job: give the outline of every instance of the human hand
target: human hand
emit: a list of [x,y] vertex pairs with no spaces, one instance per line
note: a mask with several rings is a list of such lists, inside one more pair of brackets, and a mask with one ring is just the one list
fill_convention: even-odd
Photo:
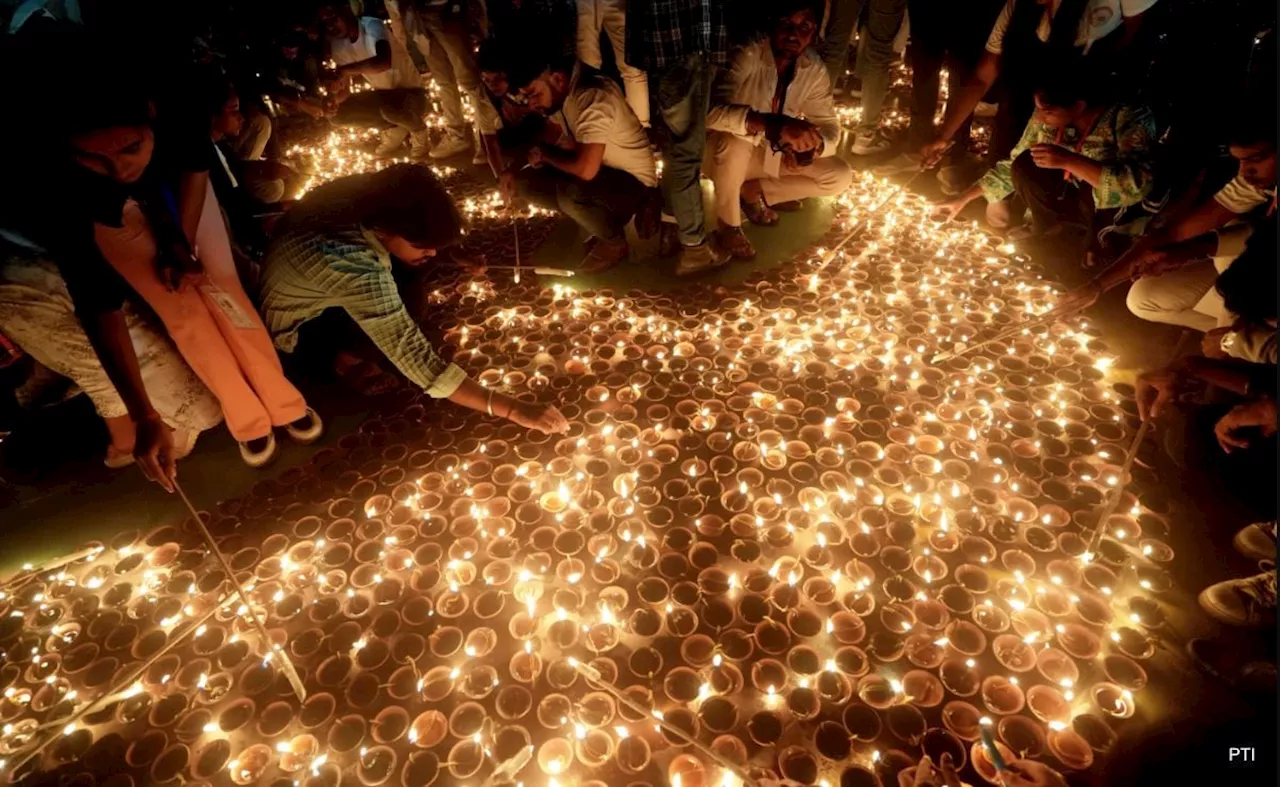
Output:
[[547,160],[545,152],[541,147],[535,146],[528,151],[527,158],[527,162],[531,167],[538,168],[542,167]]
[[514,206],[517,193],[517,182],[515,174],[509,170],[505,170],[498,175],[497,180],[499,192],[504,202],[509,206]]
[[567,432],[569,425],[567,420],[558,409],[551,405],[537,404],[520,401],[515,401],[506,417],[512,422],[530,429],[535,429],[548,434],[557,434]]
[[804,152],[818,149],[825,143],[817,127],[808,121],[790,117],[785,117],[782,124],[778,142],[780,146],[794,152]]
[[939,767],[935,768],[930,757],[925,754],[914,770],[910,768],[908,772],[913,772],[912,778],[907,782],[911,787],[963,787],[949,753],[944,753],[940,759]]
[[1089,282],[1082,286],[1064,293],[1059,299],[1051,312],[1060,317],[1066,317],[1082,311],[1094,305],[1099,299],[1102,293],[1101,285],[1093,282]]
[[1140,250],[1131,257],[1130,268],[1130,278],[1135,281],[1144,276],[1158,276],[1185,266],[1190,260],[1186,254],[1173,247],[1153,247]]
[[170,493],[174,492],[173,481],[176,476],[176,460],[172,431],[156,414],[139,420],[135,427],[136,433],[134,451],[135,462],[148,479],[157,483]]
[[953,199],[933,204],[935,205],[930,217],[932,221],[948,222],[954,219],[964,208],[969,203],[963,200]]
[[1225,453],[1230,453],[1237,448],[1248,448],[1249,442],[1248,438],[1237,435],[1238,431],[1246,429],[1258,429],[1263,437],[1270,437],[1276,434],[1276,401],[1270,398],[1264,398],[1238,405],[1215,423],[1214,431],[1217,440]]
[[937,165],[952,146],[952,141],[941,139],[937,139],[932,142],[928,143],[921,148],[919,152],[921,157],[920,166],[922,170],[930,169]]
[[1178,392],[1184,384],[1183,374],[1173,369],[1158,369],[1144,372],[1137,376],[1135,396],[1140,417],[1144,421],[1159,417],[1165,406]]
[[1004,787],[1066,787],[1066,781],[1061,774],[1044,764],[1033,760],[1025,759],[1019,759],[1008,763],[1007,770],[1002,773]]
[[1031,146],[1030,151],[1034,162],[1038,167],[1048,169],[1064,169],[1077,158],[1076,154],[1060,146],[1048,143],[1042,143]]
[[1229,356],[1222,348],[1222,338],[1234,331],[1233,325],[1224,327],[1216,328],[1206,332],[1202,338],[1201,347],[1202,353],[1205,357],[1215,359],[1224,359]]

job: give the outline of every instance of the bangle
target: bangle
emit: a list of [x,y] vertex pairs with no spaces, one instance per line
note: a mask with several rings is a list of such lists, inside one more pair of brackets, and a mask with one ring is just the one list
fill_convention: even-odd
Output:
[[494,415],[492,407],[493,393],[492,389],[489,388],[486,401],[486,408],[487,414],[491,417]]

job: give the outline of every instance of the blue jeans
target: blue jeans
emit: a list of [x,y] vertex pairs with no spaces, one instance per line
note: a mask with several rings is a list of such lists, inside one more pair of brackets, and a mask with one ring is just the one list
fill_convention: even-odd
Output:
[[850,43],[864,7],[867,9],[866,38],[858,48],[856,72],[862,81],[862,118],[856,132],[864,135],[872,133],[878,128],[881,112],[889,88],[889,67],[894,58],[893,43],[904,17],[907,0],[832,0],[830,16],[820,50],[833,84],[838,84],[844,75]]
[[711,88],[717,67],[709,62],[704,54],[691,54],[681,61],[648,73],[652,121],[660,136],[664,166],[661,185],[665,208],[676,220],[680,243],[685,246],[700,245],[706,238],[700,175],[706,141],[706,119],[709,109]]

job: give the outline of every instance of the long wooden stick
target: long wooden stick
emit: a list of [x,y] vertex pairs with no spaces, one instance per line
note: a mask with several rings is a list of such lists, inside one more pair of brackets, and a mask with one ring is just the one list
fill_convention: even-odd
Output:
[[300,702],[306,700],[306,690],[293,664],[283,649],[277,649],[273,645],[264,623],[245,590],[197,511],[175,478],[173,484],[175,489],[188,509],[210,550],[215,554],[246,609],[249,617],[263,640],[267,654],[265,658],[279,661],[289,682]]
[[1128,449],[1121,467],[1117,484],[1102,510],[1096,523],[1094,532],[1090,539],[1088,551],[1091,555],[1095,554],[1105,531],[1106,520],[1115,513],[1127,484],[1127,479],[1138,451],[1141,445],[1150,431],[1152,424],[1152,419],[1143,421]]
[[894,191],[878,204],[868,209],[866,215],[854,225],[841,241],[824,255],[821,268],[825,268],[842,248],[859,233],[868,227],[871,215],[883,208],[891,200],[907,192],[907,188],[922,174],[927,170],[921,169],[914,174],[900,187],[900,191]]
[[521,271],[520,246],[518,228],[518,217],[513,217],[512,224],[514,239],[515,264],[514,269],[514,283],[519,284],[521,280]]
[[[1116,510],[1128,484],[1128,478],[1138,450],[1153,426],[1153,418],[1144,420],[1127,450],[1122,463],[1118,481],[1111,495],[1102,508],[1089,543],[1088,554],[1095,555],[1105,531],[1105,522]],[[1167,366],[1177,359],[1191,332],[1183,330],[1171,353]]]
[[961,350],[942,352],[933,355],[929,360],[930,364],[935,364],[963,356],[994,343],[1019,334],[1024,330],[1036,327],[1052,322],[1055,316],[1051,311],[1016,323],[1002,330],[995,335],[974,345],[968,346]]
[[639,714],[652,719],[660,727],[684,741],[721,767],[733,773],[741,779],[746,787],[758,787],[758,783],[743,769],[736,764],[722,756],[681,729],[663,719],[633,700],[610,682],[606,681],[598,670],[574,658],[569,658],[570,665],[590,682],[607,692],[619,702]]

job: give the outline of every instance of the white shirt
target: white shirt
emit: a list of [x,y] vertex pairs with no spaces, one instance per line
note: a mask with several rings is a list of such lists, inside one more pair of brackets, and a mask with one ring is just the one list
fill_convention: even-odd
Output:
[[[1159,0],[1088,0],[1080,21],[1075,43],[1086,51],[1097,41],[1119,28],[1126,17],[1132,18],[1150,9]],[[997,19],[986,44],[986,51],[999,55],[1003,50],[1003,40],[1011,19],[1017,0],[1008,0]],[[1050,5],[1046,7],[1037,28],[1037,38],[1046,43],[1050,37],[1052,18],[1057,12],[1063,0],[1051,0]],[[1035,0],[1021,0],[1026,3]]]
[[[707,122],[707,129],[731,133],[760,145],[766,141],[763,134],[750,135],[747,130],[748,112],[774,113],[773,101],[778,85],[778,71],[768,38],[760,38],[737,49],[733,54],[730,67],[717,84]],[[808,48],[796,61],[793,77],[778,111],[787,116],[805,119],[817,126],[825,143],[819,155],[832,156],[836,154],[840,138],[840,125],[836,114],[830,79],[824,64],[814,49]],[[765,152],[765,172],[771,176],[778,176],[782,155],[770,149]]]
[[645,186],[654,187],[658,182],[655,163],[646,133],[614,81],[592,74],[584,74],[580,63],[574,67],[568,94],[560,111],[549,116],[549,120],[562,126],[561,143],[604,144],[603,165],[630,173]]
[[1249,183],[1239,174],[1214,195],[1214,199],[1223,207],[1236,214],[1245,214],[1273,199],[1276,193],[1275,189],[1268,190],[1260,188]]
[[391,69],[375,74],[368,74],[364,77],[372,87],[379,90],[402,88],[422,88],[421,81],[405,48],[392,45],[385,24],[381,19],[365,16],[358,19],[358,36],[354,42],[344,38],[330,38],[331,58],[340,66],[360,62],[376,57],[377,42],[387,42],[391,49]]

